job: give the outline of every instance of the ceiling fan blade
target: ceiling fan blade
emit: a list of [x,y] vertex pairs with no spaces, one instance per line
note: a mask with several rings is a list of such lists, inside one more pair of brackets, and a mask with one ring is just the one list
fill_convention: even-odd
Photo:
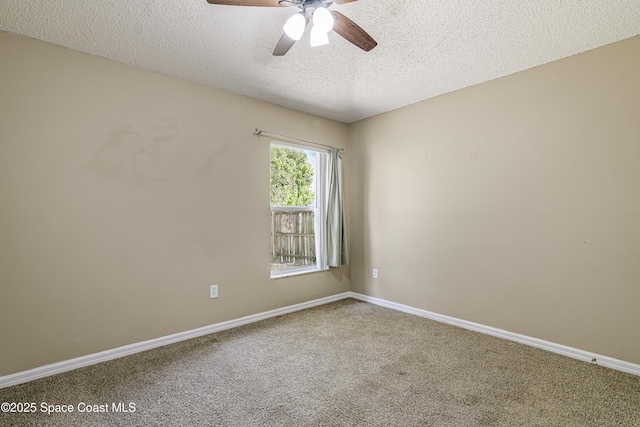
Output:
[[335,31],[344,38],[353,44],[366,51],[372,50],[378,43],[367,33],[360,27],[348,18],[339,12],[335,11],[331,11],[331,12],[335,19],[334,28]]
[[281,56],[285,55],[288,51],[297,41],[291,38],[285,33],[280,39],[273,52],[273,56]]
[[280,6],[279,0],[206,0],[210,4],[226,5],[239,6],[248,6],[271,7],[276,7]]

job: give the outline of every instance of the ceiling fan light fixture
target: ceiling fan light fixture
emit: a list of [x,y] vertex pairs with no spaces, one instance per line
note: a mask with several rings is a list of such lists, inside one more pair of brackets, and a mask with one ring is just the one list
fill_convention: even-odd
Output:
[[334,25],[334,19],[330,12],[325,7],[319,7],[314,11],[313,16],[313,28],[318,28],[318,30],[327,33],[331,31]]
[[289,18],[285,24],[283,28],[288,37],[296,41],[300,40],[304,32],[306,24],[306,20],[302,14],[303,13],[297,13]]
[[315,47],[324,45],[329,44],[328,33],[319,28],[314,25],[311,30],[310,35],[310,46]]
[[326,8],[331,7],[333,3],[341,4],[350,3],[357,0],[207,0],[208,4],[218,5],[260,7],[275,7],[279,6],[292,7],[299,9],[299,13],[289,17],[283,28],[284,32],[280,38],[273,52],[273,56],[284,56],[291,48],[305,33],[305,29],[311,19],[313,23],[310,33],[312,47],[323,45],[329,43],[328,33],[333,30],[340,36],[355,46],[367,52],[376,47],[377,43],[369,34],[350,19],[337,11],[330,11]]

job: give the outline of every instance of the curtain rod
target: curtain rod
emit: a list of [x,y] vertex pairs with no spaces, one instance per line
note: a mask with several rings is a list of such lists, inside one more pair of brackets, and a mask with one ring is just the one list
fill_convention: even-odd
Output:
[[259,137],[270,137],[290,142],[298,143],[302,143],[320,146],[332,149],[337,148],[344,153],[344,148],[340,148],[324,144],[314,142],[300,139],[274,133],[273,133],[256,128],[253,134]]

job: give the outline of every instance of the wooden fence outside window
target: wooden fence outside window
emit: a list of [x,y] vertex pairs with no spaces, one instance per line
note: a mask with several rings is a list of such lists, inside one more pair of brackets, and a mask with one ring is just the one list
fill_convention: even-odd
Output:
[[296,266],[312,265],[316,263],[314,221],[314,212],[312,207],[281,208],[277,207],[271,207],[271,270],[280,270]]

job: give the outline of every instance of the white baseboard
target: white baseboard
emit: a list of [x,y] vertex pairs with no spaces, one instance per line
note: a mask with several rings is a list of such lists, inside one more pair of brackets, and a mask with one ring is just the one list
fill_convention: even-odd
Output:
[[343,293],[306,302],[251,315],[223,322],[150,340],[136,343],[56,363],[51,364],[20,372],[0,377],[0,389],[61,373],[130,355],[185,340],[233,328],[273,317],[298,311],[333,302],[350,297],[350,292]]
[[191,330],[92,354],[0,377],[0,389],[107,361],[185,340],[225,330],[270,318],[314,307],[348,298],[351,298],[418,316],[524,344],[628,373],[640,376],[640,365],[593,353],[519,334],[464,320],[353,292],[346,292],[339,294],[239,318]]
[[591,363],[628,373],[640,376],[640,365],[598,354],[527,336],[456,318],[431,312],[426,310],[416,308],[361,294],[350,292],[349,297],[373,304],[422,317],[474,331],[520,343]]

